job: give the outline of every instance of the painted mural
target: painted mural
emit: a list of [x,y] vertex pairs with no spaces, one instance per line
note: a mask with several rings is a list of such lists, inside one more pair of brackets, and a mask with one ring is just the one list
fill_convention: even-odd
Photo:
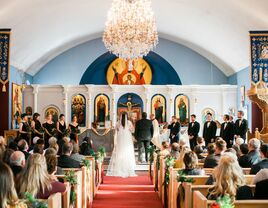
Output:
[[22,86],[14,83],[12,83],[12,127],[13,129],[17,129],[19,128],[19,124],[21,120],[22,108]]
[[164,96],[159,94],[152,96],[151,105],[151,113],[155,115],[156,120],[160,123],[162,123],[166,122],[166,100]]
[[175,108],[174,110],[176,118],[178,118],[179,119],[182,126],[184,126],[188,125],[189,121],[189,112],[190,114],[189,107],[189,100],[187,96],[182,94],[176,96],[175,101]]
[[133,60],[131,64],[130,61],[126,61],[120,58],[117,58],[112,62],[108,68],[106,78],[107,78],[107,82],[108,84],[129,85],[136,85],[151,84],[152,80],[152,71],[149,65],[145,60],[140,58],[141,59]]
[[104,94],[101,94],[96,96],[94,105],[95,107],[94,121],[98,123],[104,124],[105,122],[109,120],[110,110],[109,105],[110,105],[108,96]]
[[46,118],[48,114],[51,114],[52,115],[52,119],[55,124],[58,120],[59,115],[60,113],[57,107],[55,106],[50,106],[46,108],[44,117]]
[[73,96],[72,100],[71,109],[71,116],[72,118],[75,114],[76,115],[78,119],[78,123],[80,127],[85,127],[86,125],[86,100],[84,96],[80,94],[76,94],[78,95]]

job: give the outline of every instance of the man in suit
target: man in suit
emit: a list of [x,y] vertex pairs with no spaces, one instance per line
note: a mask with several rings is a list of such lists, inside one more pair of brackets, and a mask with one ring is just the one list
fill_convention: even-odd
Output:
[[196,116],[197,115],[193,114],[191,116],[191,121],[188,126],[188,134],[190,142],[190,146],[192,150],[193,150],[197,143],[197,139],[200,128],[200,124],[196,121]]
[[248,121],[242,117],[244,117],[244,112],[242,111],[238,111],[237,116],[238,118],[235,123],[235,138],[240,137],[244,139],[244,142],[246,138],[246,134],[248,130]]
[[207,113],[207,117],[206,115],[207,120],[204,124],[203,133],[203,137],[205,140],[207,146],[209,143],[213,143],[215,139],[216,135],[217,128],[216,121],[215,123],[212,119],[212,115],[211,113]]
[[241,167],[246,168],[250,168],[254,165],[260,162],[261,161],[260,152],[259,154],[260,144],[260,140],[255,138],[253,138],[249,140],[248,145],[249,152],[246,155],[243,161],[239,160],[239,163]]
[[180,124],[177,120],[175,116],[172,116],[172,120],[170,126],[169,124],[168,129],[170,129],[170,143],[172,144],[179,141]]
[[227,148],[231,148],[233,144],[234,130],[232,125],[229,121],[229,115],[225,114],[223,118],[224,122],[221,124],[220,137],[224,139],[224,142],[225,140],[227,144]]
[[22,172],[22,171],[25,166],[26,161],[25,158],[25,154],[24,156],[23,152],[19,151],[16,151],[12,153],[10,157],[10,166],[14,175],[14,177],[15,177]]
[[258,163],[252,166],[250,172],[250,174],[256,174],[262,169],[267,168],[268,170],[268,144],[263,144],[260,149],[260,153],[262,160]]
[[75,160],[70,157],[73,149],[73,145],[70,143],[65,143],[62,147],[62,154],[58,159],[58,166],[62,168],[80,168],[81,166],[79,162]]
[[142,119],[136,122],[135,131],[135,137],[138,142],[139,156],[139,162],[143,163],[148,162],[148,149],[150,145],[151,140],[153,136],[154,128],[153,130],[153,125],[151,120],[147,119],[147,114],[148,113],[144,112],[142,114]]
[[[223,139],[219,139],[219,140],[215,142],[215,154],[210,154],[212,155],[207,156],[204,162],[204,168],[213,168],[217,166],[221,157],[222,153],[226,150],[226,143]],[[214,144],[210,144],[209,146],[210,146]]]

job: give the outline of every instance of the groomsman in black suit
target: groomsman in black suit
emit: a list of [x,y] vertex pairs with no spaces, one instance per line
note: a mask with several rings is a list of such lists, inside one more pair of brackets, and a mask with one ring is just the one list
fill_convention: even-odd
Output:
[[227,145],[227,148],[231,148],[233,144],[234,132],[234,127],[229,121],[229,115],[225,114],[223,118],[224,122],[221,125],[220,137],[224,139]]
[[238,111],[237,116],[238,118],[235,123],[235,138],[240,137],[244,139],[244,143],[245,142],[246,136],[246,134],[248,130],[248,121],[242,117],[244,117],[244,112],[242,111]]
[[190,144],[191,149],[193,150],[197,143],[196,139],[197,139],[200,128],[200,124],[196,121],[196,116],[197,115],[193,114],[191,116],[191,121],[188,126],[188,133]]
[[179,122],[177,120],[175,116],[172,116],[172,120],[171,123],[168,127],[169,130],[170,128],[170,143],[172,144],[179,141],[179,137],[180,127],[181,127]]
[[207,120],[204,125],[203,132],[203,137],[205,140],[207,146],[209,143],[213,143],[215,139],[216,135],[217,128],[216,121],[215,123],[212,119],[212,115],[211,113],[207,113],[207,117],[206,115]]

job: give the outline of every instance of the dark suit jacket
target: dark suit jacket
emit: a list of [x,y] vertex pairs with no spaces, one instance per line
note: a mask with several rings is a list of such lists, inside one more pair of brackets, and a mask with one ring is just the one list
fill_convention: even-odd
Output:
[[178,122],[173,123],[175,122],[171,123],[168,127],[169,130],[170,128],[170,138],[174,137],[172,136],[177,136],[180,131],[180,123]]
[[195,120],[193,127],[191,122],[190,124],[189,122],[188,129],[188,135],[190,136],[194,136],[192,137],[197,138],[199,133],[200,128],[200,124],[196,121]]
[[247,155],[243,155],[245,156],[239,158],[239,163],[241,167],[246,168],[250,168],[254,165],[260,162],[261,161],[260,154],[258,151],[250,151]]
[[257,199],[268,199],[268,188],[267,190],[268,184],[268,179],[261,181],[257,183],[256,184],[255,193],[254,198]]
[[58,159],[58,166],[62,168],[80,168],[81,166],[79,162],[73,159],[69,156],[65,155],[61,155]]
[[248,121],[245,119],[243,119],[241,124],[239,127],[239,119],[237,119],[235,123],[235,135],[238,135],[245,140],[246,138],[246,134],[248,130]]
[[264,159],[258,163],[252,166],[250,172],[250,174],[257,174],[261,169],[268,168],[268,159],[266,159],[268,158]]
[[221,155],[216,155],[212,154],[214,155],[208,155],[205,160],[204,163],[204,168],[213,168],[217,166],[219,162]]
[[137,141],[151,141],[151,140],[153,136],[153,125],[151,120],[147,119],[142,119],[136,122],[135,133],[135,137]]
[[216,136],[217,127],[216,122],[212,121],[210,121],[210,124],[208,128],[207,125],[208,121],[206,121],[204,125],[203,132],[203,138],[205,139],[206,143],[207,144],[213,142],[214,142],[214,140]]
[[228,147],[231,147],[232,145],[233,144],[229,142],[232,141],[233,141],[234,136],[234,132],[233,125],[231,123],[227,122],[226,128],[224,130],[225,123],[225,122],[221,124],[220,138],[221,136],[226,142]]

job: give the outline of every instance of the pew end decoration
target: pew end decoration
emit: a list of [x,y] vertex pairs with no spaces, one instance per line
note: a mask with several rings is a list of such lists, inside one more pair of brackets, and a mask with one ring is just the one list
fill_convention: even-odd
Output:
[[26,191],[25,196],[27,202],[26,203],[28,207],[35,208],[48,208],[48,203],[41,201],[40,201],[36,199],[35,198],[33,195],[28,192],[27,193]]
[[216,202],[212,203],[210,206],[210,208],[232,208],[236,207],[232,204],[230,197],[225,195],[225,196],[217,198]]
[[70,203],[73,205],[75,203],[76,199],[77,195],[76,197],[76,192],[74,190],[75,188],[74,187],[78,184],[77,180],[77,176],[75,175],[75,171],[71,170],[67,172],[66,172],[65,176],[65,180],[70,183],[71,187],[70,199]]

